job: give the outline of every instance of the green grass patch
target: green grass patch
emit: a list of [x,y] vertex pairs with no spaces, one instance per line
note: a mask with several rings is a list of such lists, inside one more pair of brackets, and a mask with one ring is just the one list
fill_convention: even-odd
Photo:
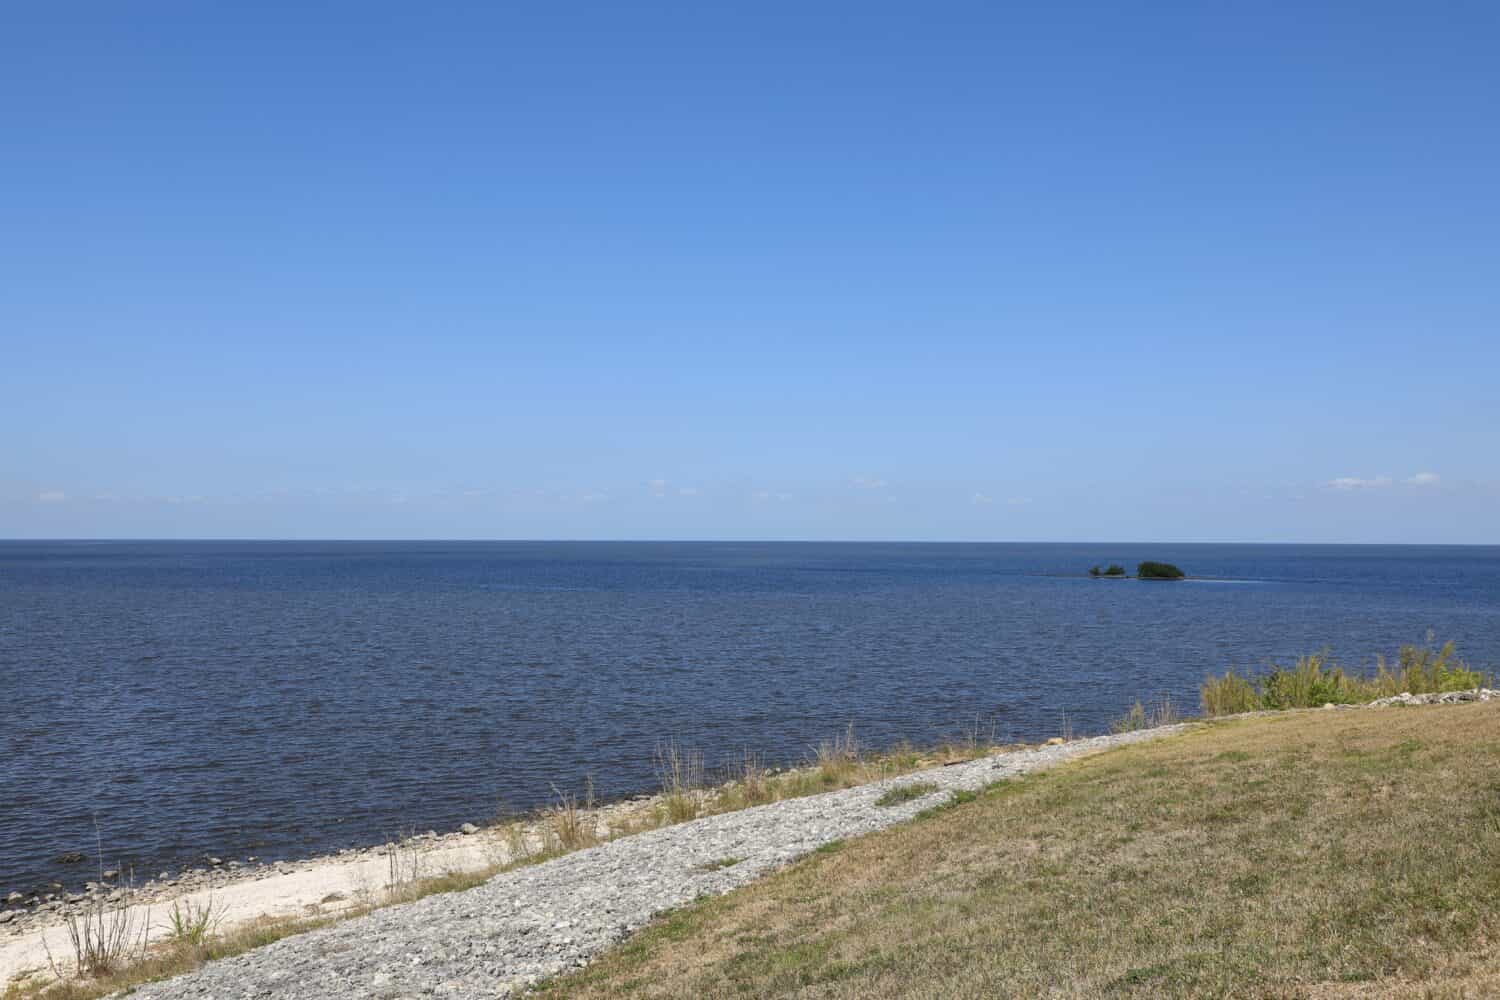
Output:
[[936,784],[929,782],[919,782],[892,787],[877,798],[874,804],[879,807],[887,807],[896,805],[926,796],[939,790]]

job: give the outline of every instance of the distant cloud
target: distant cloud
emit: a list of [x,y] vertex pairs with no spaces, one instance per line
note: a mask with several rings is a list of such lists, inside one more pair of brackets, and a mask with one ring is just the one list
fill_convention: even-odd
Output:
[[47,490],[40,492],[37,496],[38,502],[45,503],[59,503],[67,501],[68,498],[66,493],[60,490]]
[[1346,491],[1368,489],[1385,488],[1393,485],[1393,480],[1386,475],[1368,479],[1356,477],[1341,477],[1330,480],[1325,485],[1329,488]]
[[1406,483],[1413,486],[1430,486],[1437,485],[1440,481],[1440,477],[1437,473],[1429,472],[1419,472],[1405,480]]
[[751,495],[751,499],[758,503],[765,503],[773,501],[782,502],[788,501],[792,498],[792,494],[784,492],[776,492],[765,490],[756,490]]
[[1033,502],[1032,498],[1023,496],[1014,496],[1007,499],[1007,503],[1011,506],[1024,506],[1029,505]]
[[652,479],[647,484],[652,496],[657,497],[665,497],[668,484],[666,480],[662,479]]
[[700,491],[697,487],[683,487],[678,490],[678,495],[685,497],[690,497],[699,495]]
[[877,490],[884,489],[888,484],[886,480],[877,477],[869,476],[857,476],[850,480],[850,484],[856,488],[867,490]]
[[974,505],[992,505],[994,501],[992,497],[982,492],[976,492],[971,496],[970,503]]

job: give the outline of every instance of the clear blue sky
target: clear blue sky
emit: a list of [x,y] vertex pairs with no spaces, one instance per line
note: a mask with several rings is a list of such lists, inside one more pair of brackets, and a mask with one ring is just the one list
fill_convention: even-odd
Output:
[[620,4],[362,3],[63,3],[12,5],[0,36],[0,537],[786,538],[1500,542],[1500,4],[1474,3]]

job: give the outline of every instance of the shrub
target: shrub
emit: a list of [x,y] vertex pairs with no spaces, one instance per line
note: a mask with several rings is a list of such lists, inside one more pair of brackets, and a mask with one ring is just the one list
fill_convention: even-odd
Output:
[[1325,705],[1362,703],[1406,692],[1416,694],[1471,690],[1487,685],[1489,676],[1457,659],[1451,641],[1434,650],[1430,641],[1424,646],[1407,645],[1400,648],[1394,668],[1380,657],[1375,675],[1350,673],[1330,659],[1326,652],[1300,657],[1292,668],[1275,665],[1259,679],[1241,677],[1231,670],[1221,677],[1209,676],[1199,690],[1205,716],[1225,715],[1261,709],[1311,708]]
[[1182,579],[1185,575],[1183,571],[1173,564],[1151,561],[1145,561],[1138,564],[1137,575],[1138,579],[1156,579],[1171,580]]
[[[128,893],[122,902],[112,904],[101,898],[91,899],[82,915],[68,913],[65,924],[73,959],[73,970],[80,976],[101,977],[109,975],[145,958],[150,917],[149,910],[138,920]],[[67,978],[66,972],[54,959],[44,939],[43,944],[54,975],[61,981]]]
[[1329,661],[1325,652],[1299,658],[1295,666],[1291,668],[1274,667],[1260,682],[1260,700],[1265,708],[1272,710],[1303,707],[1319,707],[1327,703],[1344,704],[1360,701],[1359,683],[1347,676],[1342,668]]
[[1420,647],[1408,644],[1399,650],[1396,668],[1392,670],[1382,656],[1378,661],[1377,682],[1381,688],[1381,697],[1408,692],[1443,692],[1475,689],[1485,685],[1487,678],[1484,672],[1472,669],[1461,661],[1454,662],[1454,643],[1450,641],[1434,651],[1429,637],[1428,643]]
[[1103,575],[1109,577],[1123,577],[1127,575],[1126,569],[1122,565],[1111,563],[1105,570]]

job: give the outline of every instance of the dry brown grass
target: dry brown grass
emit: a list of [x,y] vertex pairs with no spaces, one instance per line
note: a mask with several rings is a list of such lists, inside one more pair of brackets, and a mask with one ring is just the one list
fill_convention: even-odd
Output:
[[549,995],[671,997],[790,996],[841,998],[920,997],[1246,996],[1250,997],[1500,996],[1500,705],[1491,703],[1404,711],[1306,712],[1210,725],[1178,739],[1126,748],[991,789],[976,800],[813,857],[749,888],[678,911],[580,974],[548,984]]
[[585,781],[585,791],[582,797],[564,792],[553,786],[557,802],[547,811],[552,836],[561,851],[569,852],[593,846],[600,842],[597,820],[594,811],[594,795],[592,777]]
[[701,801],[700,791],[704,784],[704,759],[702,751],[683,747],[679,742],[672,740],[658,745],[656,751],[657,771],[662,790],[661,797],[665,823],[678,823],[693,819],[698,815]]

